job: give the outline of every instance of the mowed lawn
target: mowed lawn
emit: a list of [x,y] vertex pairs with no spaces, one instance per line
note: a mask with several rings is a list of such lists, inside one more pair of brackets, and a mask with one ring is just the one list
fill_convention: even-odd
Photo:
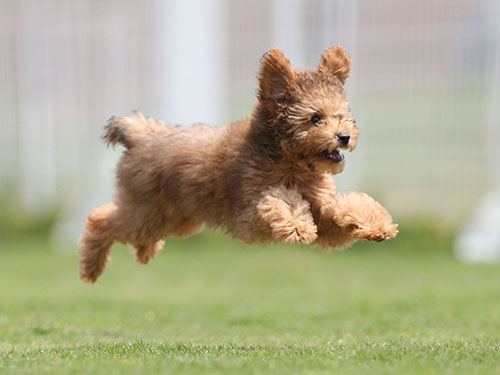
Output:
[[114,246],[113,260],[96,285],[86,285],[77,278],[76,254],[62,254],[52,251],[44,237],[14,236],[0,241],[0,374],[328,374],[500,374],[500,266],[468,266],[458,263],[451,255],[449,239],[403,226],[399,238],[385,244],[365,243],[342,252],[328,253],[305,246],[246,246],[223,235],[209,231],[188,240],[168,240],[165,248],[147,267],[136,264],[126,246]]

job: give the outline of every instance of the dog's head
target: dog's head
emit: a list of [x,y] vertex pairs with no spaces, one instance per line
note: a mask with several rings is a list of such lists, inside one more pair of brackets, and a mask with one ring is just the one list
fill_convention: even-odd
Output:
[[349,108],[347,96],[344,90],[344,84],[350,72],[351,60],[342,47],[336,46],[324,51],[317,70],[294,70],[286,56],[279,49],[273,48],[263,56],[258,79],[259,83],[258,99],[265,125],[272,134],[284,157],[298,166],[313,171],[324,171],[336,174],[342,172],[345,162],[341,149],[352,151],[356,147],[359,133]]

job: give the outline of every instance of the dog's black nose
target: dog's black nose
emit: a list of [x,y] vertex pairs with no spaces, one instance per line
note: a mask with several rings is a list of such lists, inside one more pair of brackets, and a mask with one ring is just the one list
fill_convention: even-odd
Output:
[[345,146],[349,143],[350,137],[351,136],[346,133],[341,133],[337,134],[337,137],[340,141],[343,146]]

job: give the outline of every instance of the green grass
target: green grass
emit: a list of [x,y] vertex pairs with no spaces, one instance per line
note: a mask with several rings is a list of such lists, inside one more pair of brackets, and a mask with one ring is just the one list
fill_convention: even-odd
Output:
[[113,251],[113,261],[97,284],[87,285],[78,280],[75,255],[64,255],[51,251],[44,238],[33,236],[5,239],[0,242],[0,374],[257,374],[261,373],[322,374],[329,373],[352,374],[500,374],[500,266],[463,266],[453,259],[447,238],[403,227],[400,237],[385,244],[368,243],[334,254],[299,246],[248,247],[212,231],[187,240],[167,240],[166,248],[146,267],[137,265],[125,247],[116,246]]

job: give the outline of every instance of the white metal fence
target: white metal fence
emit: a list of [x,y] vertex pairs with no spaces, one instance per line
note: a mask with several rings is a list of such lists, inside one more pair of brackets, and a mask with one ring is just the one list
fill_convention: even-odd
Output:
[[18,197],[26,209],[35,211],[57,203],[70,215],[83,218],[87,209],[111,198],[113,165],[119,153],[107,149],[98,141],[102,126],[111,115],[130,113],[133,109],[175,123],[209,122],[217,126],[249,115],[256,90],[255,78],[260,56],[272,46],[281,47],[298,67],[315,68],[323,49],[335,44],[344,44],[353,57],[352,77],[348,82],[352,108],[362,131],[358,150],[349,156],[345,172],[336,179],[342,189],[365,189],[380,199],[398,215],[430,214],[450,219],[462,218],[481,195],[499,183],[500,99],[500,7],[497,1],[454,0],[402,2],[398,0],[358,1],[299,0],[247,1],[222,0],[154,1],[110,0],[106,1],[22,0],[16,1],[0,0],[0,193],[9,198]]

